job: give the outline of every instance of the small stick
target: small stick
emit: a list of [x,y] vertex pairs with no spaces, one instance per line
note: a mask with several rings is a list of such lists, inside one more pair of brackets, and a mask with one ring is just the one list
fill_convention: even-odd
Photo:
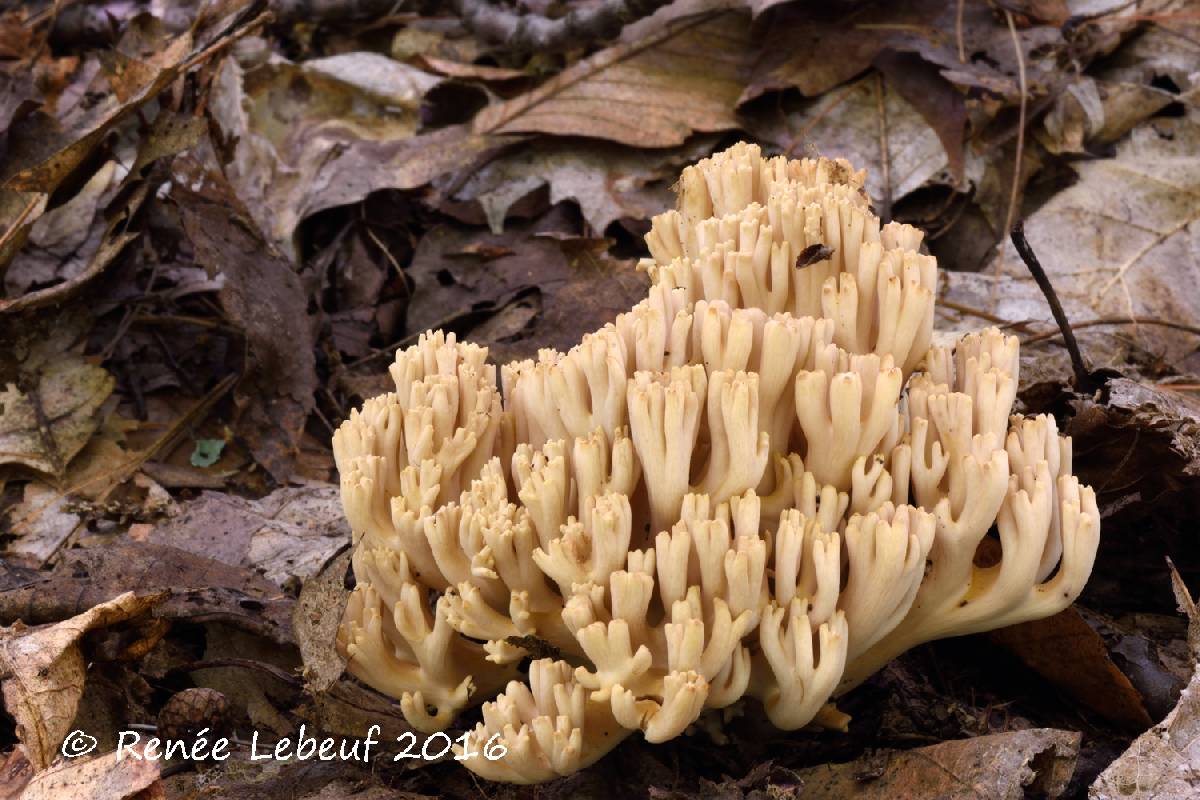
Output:
[[885,95],[886,89],[882,72],[876,71],[876,91],[877,109],[879,124],[879,145],[882,170],[883,194],[880,218],[885,222],[889,222],[891,218],[893,200],[890,173],[889,134]]
[[1059,299],[1044,269],[1032,249],[1024,233],[1023,222],[1016,222],[1011,233],[1011,239],[1018,253],[1033,276],[1049,305],[1053,316],[1060,329],[1073,366],[1076,388],[1081,391],[1086,391],[1092,384],[1091,376],[1085,365],[1075,336]]

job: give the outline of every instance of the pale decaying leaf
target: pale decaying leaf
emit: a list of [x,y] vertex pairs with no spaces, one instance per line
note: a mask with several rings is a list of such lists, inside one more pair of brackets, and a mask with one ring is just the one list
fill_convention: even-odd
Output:
[[476,115],[471,128],[477,133],[544,133],[602,138],[637,147],[666,147],[681,144],[692,132],[729,130],[738,126],[735,109],[754,57],[748,16],[730,9],[740,5],[724,0],[675,3],[625,28],[617,43],[575,64],[532,91],[487,108]]
[[[1200,324],[1200,162],[1194,156],[1200,145],[1200,118],[1194,110],[1184,118],[1157,118],[1137,128],[1118,146],[1115,157],[1077,162],[1078,182],[1056,194],[1025,222],[1025,232],[1071,320],[1151,318],[1192,326]],[[944,274],[942,298],[996,314],[1007,320],[1049,320],[1050,314],[1027,269],[1009,245],[1002,254],[1002,285],[993,293],[988,285],[995,262],[981,275]],[[1184,358],[1197,347],[1196,335],[1159,326],[1124,327],[1146,348],[1173,360]]]
[[49,485],[36,481],[31,481],[25,485],[21,502],[15,504],[8,512],[7,522],[11,525],[11,532],[19,537],[5,547],[5,554],[24,556],[38,564],[44,563],[66,541],[82,522],[82,516],[67,510],[68,498],[60,491]]
[[[1089,789],[1089,797],[1093,800],[1141,800],[1194,797],[1200,787],[1200,669],[1197,669],[1181,694],[1177,705],[1162,721],[1138,737],[1126,751],[1103,771]],[[1172,566],[1173,587],[1181,607],[1189,619],[1189,645],[1195,658],[1199,644],[1196,640],[1200,625],[1195,604],[1182,580]]]
[[0,671],[5,708],[16,721],[18,735],[30,760],[39,771],[47,768],[56,757],[60,745],[70,728],[83,692],[86,676],[86,665],[78,644],[81,637],[89,631],[119,623],[145,613],[166,597],[166,593],[139,597],[132,592],[127,592],[78,615],[50,626],[30,628],[20,623],[0,630]]
[[703,157],[713,146],[712,136],[695,137],[683,150],[667,151],[640,150],[600,142],[583,145],[553,141],[492,161],[469,178],[454,196],[456,200],[474,199],[479,203],[493,232],[501,234],[506,214],[511,206],[532,191],[548,185],[550,205],[570,199],[577,202],[586,221],[596,233],[603,233],[610,223],[620,218],[647,219],[674,206],[674,195],[668,191],[653,192],[646,189],[646,184],[676,174],[682,166]]
[[[783,117],[766,113],[755,133],[783,148],[795,145],[794,154],[847,158],[857,166],[867,168],[866,188],[873,199],[880,200],[887,195],[897,200],[935,178],[947,183],[954,183],[947,171],[948,164],[946,153],[935,132],[912,105],[886,84],[882,84],[885,119],[881,118],[879,103],[880,82],[872,74],[851,84],[838,88],[815,100],[806,102],[796,111]],[[886,126],[888,187],[884,184],[882,124]]]
[[[391,146],[414,137],[419,124],[417,112],[423,95],[441,79],[374,53],[350,53],[299,64],[276,58],[247,72],[231,57],[222,63],[213,87],[211,113],[227,139],[236,140],[233,160],[226,172],[258,226],[294,258],[292,234],[304,216],[322,205],[311,200],[318,175],[327,164],[357,147]],[[355,177],[343,170],[341,178],[352,182]]]
[[1088,144],[1105,144],[1115,142],[1137,124],[1175,100],[1175,96],[1168,91],[1144,84],[1102,80],[1087,76],[1082,76],[1066,87],[1055,99],[1043,122],[1043,130],[1037,131],[1038,139],[1050,153],[1084,153]]
[[283,585],[291,578],[306,579],[349,539],[349,530],[344,519],[337,486],[284,487],[259,500],[244,499],[227,493],[206,491],[189,503],[172,519],[154,530],[149,541],[179,548],[232,565],[252,568],[274,583]]
[[31,227],[28,243],[4,275],[6,295],[12,297],[22,295],[34,284],[45,285],[75,276],[84,269],[92,254],[98,248],[104,229],[104,225],[93,225],[93,220],[104,199],[122,176],[123,171],[115,161],[108,161],[96,171],[79,192],[67,202],[45,213]]
[[305,582],[296,604],[292,622],[304,666],[303,676],[310,691],[317,694],[325,692],[344,673],[345,661],[335,645],[338,631],[350,593],[345,584],[354,549],[348,546],[345,551],[322,566],[315,576]]
[[135,758],[127,754],[119,760],[115,751],[98,756],[65,761],[32,777],[20,796],[21,800],[60,800],[67,797],[73,800],[157,800],[164,795],[156,787],[160,774],[161,761]]
[[954,798],[988,798],[992,800],[1020,800],[1026,797],[1058,798],[1063,794],[1074,771],[1081,737],[1080,733],[1046,728],[1037,728],[950,741],[908,751],[881,751],[852,762],[819,766],[799,771],[805,800],[841,799],[851,797],[865,800],[903,797]]
[[100,422],[99,412],[114,388],[114,379],[107,371],[74,354],[63,353],[46,362],[25,365],[29,376],[24,391],[12,382],[0,390],[0,464],[19,464],[53,475],[61,474],[71,459],[85,445]]
[[350,52],[303,62],[302,70],[309,75],[325,77],[353,88],[375,99],[395,106],[406,111],[411,111],[417,108],[425,94],[441,82],[441,78],[377,53],[365,52]]

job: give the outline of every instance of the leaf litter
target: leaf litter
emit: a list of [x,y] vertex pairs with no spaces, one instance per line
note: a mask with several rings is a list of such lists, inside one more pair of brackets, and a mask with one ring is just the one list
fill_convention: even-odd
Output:
[[[670,205],[678,168],[743,137],[776,154],[846,156],[867,169],[876,210],[922,227],[943,265],[939,330],[1006,325],[1023,339],[1022,410],[1054,414],[1075,439],[1075,469],[1098,489],[1106,531],[1095,574],[1078,607],[1050,620],[918,649],[847,698],[849,734],[777,733],[751,707],[660,748],[625,742],[607,762],[544,788],[544,795],[672,797],[905,796],[1150,796],[1190,792],[1195,611],[1180,584],[1200,585],[1200,557],[1188,522],[1200,514],[1200,329],[1195,67],[1200,28],[1183,3],[1055,2],[987,4],[862,2],[827,8],[778,0],[675,0],[605,36],[538,53],[482,37],[456,15],[353,3],[333,10],[232,0],[172,10],[108,1],[83,6],[42,1],[0,15],[0,272],[0,525],[4,692],[11,721],[0,796],[446,797],[522,797],[514,787],[480,786],[449,762],[408,770],[345,764],[252,770],[245,760],[170,772],[123,767],[110,756],[53,762],[71,724],[155,726],[158,711],[176,691],[203,685],[225,693],[237,729],[288,733],[300,725],[355,737],[376,721],[393,737],[407,730],[394,704],[345,675],[333,644],[349,555],[328,438],[361,398],[379,392],[382,366],[427,327],[441,326],[488,345],[498,362],[573,343],[643,294],[646,279],[634,269],[649,218]],[[1007,217],[1021,221],[1075,328],[1093,387],[1078,386],[1043,297],[1006,241]],[[520,3],[527,14],[555,13],[553,3]]]

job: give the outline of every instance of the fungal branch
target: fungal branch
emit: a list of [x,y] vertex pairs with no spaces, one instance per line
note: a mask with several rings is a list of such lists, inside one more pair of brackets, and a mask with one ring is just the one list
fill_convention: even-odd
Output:
[[[1100,521],[1093,491],[1071,475],[1071,446],[1050,417],[1011,416],[1018,378],[1017,340],[992,329],[965,336],[953,349],[931,345],[937,262],[919,252],[921,232],[873,216],[862,188],[864,175],[843,161],[766,158],[744,143],[685,169],[677,209],[657,217],[647,238],[652,286],[646,298],[571,349],[501,366],[499,387],[483,349],[434,332],[399,354],[390,372],[397,390],[369,401],[340,427],[334,439],[344,506],[356,539],[355,588],[338,639],[353,676],[398,699],[410,724],[423,731],[442,730],[467,708],[482,704],[482,718],[465,741],[469,751],[499,737],[508,749],[504,759],[462,762],[485,778],[522,783],[545,781],[589,766],[633,732],[658,743],[679,736],[708,711],[753,699],[781,729],[846,723],[832,703],[898,654],[922,642],[1051,615],[1073,602],[1091,573]],[[992,567],[977,566],[975,551],[993,535],[1003,555]],[[559,656],[529,661],[534,640]]]

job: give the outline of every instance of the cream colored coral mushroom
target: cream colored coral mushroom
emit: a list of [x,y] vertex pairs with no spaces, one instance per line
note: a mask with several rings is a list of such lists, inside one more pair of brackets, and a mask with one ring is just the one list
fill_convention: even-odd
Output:
[[[1075,600],[1090,572],[1098,543],[1099,517],[1093,492],[1071,476],[1071,440],[1060,436],[1052,418],[1012,416],[1019,366],[1016,340],[992,329],[964,337],[953,350],[931,346],[936,262],[919,251],[921,233],[905,225],[880,225],[862,192],[863,174],[842,161],[765,159],[754,145],[738,145],[683,171],[678,211],[659,216],[647,237],[652,288],[644,300],[570,349],[499,367],[500,387],[482,349],[433,332],[398,355],[391,373],[397,389],[354,411],[333,438],[345,509],[354,533],[356,583],[338,641],[353,676],[398,699],[410,724],[423,731],[443,730],[463,709],[482,703],[482,719],[457,748],[463,764],[486,778],[523,783],[547,780],[588,766],[634,731],[655,743],[681,735],[705,713],[754,697],[779,728],[846,724],[831,701],[914,644],[1053,614]],[[976,552],[994,527],[1002,556],[992,567],[976,566]],[[796,257],[816,244],[825,259],[797,269]],[[490,741],[504,744],[501,758],[485,757]],[[534,651],[558,653],[520,667]]]

